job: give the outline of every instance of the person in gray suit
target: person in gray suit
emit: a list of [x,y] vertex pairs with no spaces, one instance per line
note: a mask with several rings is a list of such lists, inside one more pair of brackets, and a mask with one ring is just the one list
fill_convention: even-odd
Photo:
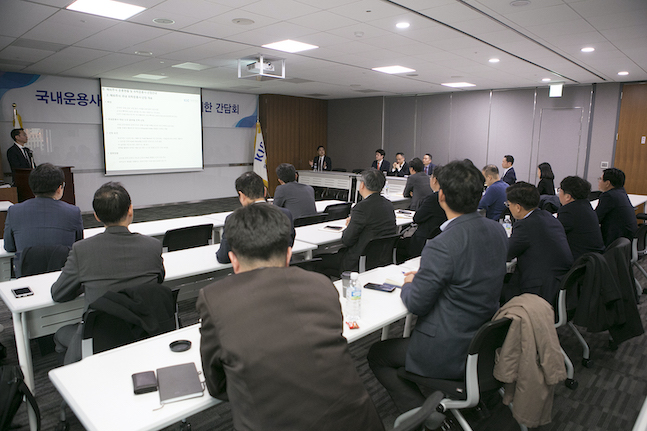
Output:
[[29,178],[29,185],[36,197],[9,207],[5,223],[4,238],[4,246],[5,250],[16,253],[14,260],[16,276],[20,278],[20,270],[22,258],[21,252],[28,247],[61,245],[70,248],[77,241],[83,238],[83,225],[80,208],[61,201],[65,187],[63,170],[48,163],[43,163],[31,172]]
[[311,186],[297,182],[296,170],[293,165],[286,163],[282,163],[276,168],[276,172],[280,185],[275,189],[273,205],[288,209],[292,214],[293,218],[297,218],[309,215],[313,215],[317,213],[314,195],[314,190]]
[[[147,284],[163,282],[165,274],[163,263],[161,241],[154,238],[130,232],[128,226],[133,220],[133,208],[129,194],[120,183],[108,182],[100,187],[94,194],[93,205],[95,218],[106,226],[105,232],[75,243],[58,279],[51,287],[52,298],[56,302],[66,302],[74,299],[84,292],[84,308],[109,291],[118,291]],[[56,348],[59,353],[65,352],[65,364],[81,359],[81,325],[76,324],[60,328],[55,335]]]
[[433,191],[430,186],[429,176],[425,174],[423,162],[418,158],[413,158],[409,164],[409,171],[410,175],[407,180],[403,194],[404,197],[410,197],[412,198],[409,209],[416,211],[418,207],[423,199],[433,193]]
[[437,177],[440,187],[438,198],[449,219],[441,227],[442,233],[427,242],[422,252],[419,271],[405,274],[405,282],[401,290],[401,299],[409,311],[419,316],[411,338],[391,339],[373,344],[368,355],[369,364],[377,378],[386,388],[399,410],[403,412],[422,405],[425,399],[417,385],[398,377],[397,371],[400,366],[413,373],[431,378],[458,379],[463,378],[469,344],[477,330],[494,315],[499,306],[499,297],[506,272],[507,239],[505,231],[499,223],[480,216],[477,211],[484,180],[482,173],[468,160],[451,162],[440,170]]
[[342,333],[343,319],[337,291],[329,279],[320,274],[288,266],[291,254],[291,227],[288,219],[275,207],[260,204],[245,206],[234,211],[227,219],[225,226],[231,247],[230,256],[235,274],[217,281],[201,290],[196,306],[202,320],[200,350],[206,386],[212,396],[230,402],[234,428],[238,430],[294,430],[329,431],[346,430],[383,431],[382,422],[359,376]]

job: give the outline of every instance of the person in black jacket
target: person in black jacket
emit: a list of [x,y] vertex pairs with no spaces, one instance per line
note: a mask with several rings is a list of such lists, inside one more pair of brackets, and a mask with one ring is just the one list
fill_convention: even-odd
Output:
[[540,195],[555,195],[554,180],[554,174],[551,167],[549,163],[543,162],[538,167],[538,176],[540,180],[537,186]]
[[595,210],[597,214],[600,225],[605,246],[609,246],[614,241],[618,238],[623,237],[632,240],[637,229],[637,223],[634,210],[624,188],[625,180],[625,176],[624,172],[616,168],[611,168],[603,170],[603,176],[598,179],[598,189],[603,192],[600,196],[598,204]]
[[425,245],[426,241],[440,234],[440,225],[447,220],[445,212],[440,205],[438,198],[438,192],[440,188],[437,180],[436,175],[443,168],[436,166],[430,177],[430,184],[433,194],[427,196],[421,201],[412,221],[419,226],[412,237],[407,250],[410,257],[414,257],[420,255]]
[[591,184],[584,179],[577,176],[568,176],[561,181],[558,195],[561,205],[557,213],[557,218],[563,225],[574,261],[584,254],[590,252],[602,253],[605,248],[597,217],[588,200],[588,196],[591,190]]

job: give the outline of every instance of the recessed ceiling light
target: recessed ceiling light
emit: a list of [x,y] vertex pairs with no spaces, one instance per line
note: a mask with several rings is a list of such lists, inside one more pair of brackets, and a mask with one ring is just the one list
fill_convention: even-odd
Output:
[[511,6],[526,6],[530,4],[532,2],[529,0],[515,0],[510,3]]
[[617,75],[625,76],[629,74],[629,72],[627,71],[622,71],[617,73],[619,74]]
[[167,76],[156,75],[148,74],[139,74],[132,77],[134,78],[145,79],[154,80],[158,80],[167,78]]
[[135,51],[135,54],[143,56],[152,56],[153,54],[152,52],[148,51]]
[[396,24],[396,27],[400,29],[405,29],[410,27],[410,23],[406,22],[400,22]]
[[593,52],[595,51],[595,48],[591,47],[585,47],[581,49],[581,52],[586,52],[584,53]]
[[551,80],[551,78],[544,78],[543,77],[542,82],[550,82]]
[[380,67],[372,68],[372,70],[389,74],[405,73],[416,72],[414,71],[416,70],[397,65],[393,66]]
[[454,83],[441,83],[441,85],[454,88],[459,88],[476,86],[477,85],[465,82],[456,82]]
[[354,32],[355,37],[358,37],[359,38],[364,36],[364,32],[359,31],[355,31],[357,32]]
[[287,39],[283,41],[275,42],[270,44],[262,45],[262,47],[273,49],[286,52],[293,53],[314,49],[318,48],[318,46]]
[[492,58],[488,60],[490,61],[488,62],[493,63],[497,63],[501,60],[497,58]]
[[145,7],[138,6],[111,0],[78,0],[65,8],[67,9],[116,19],[125,20],[137,14],[146,9]]
[[152,20],[152,21],[158,24],[170,25],[175,23],[175,21],[171,19],[165,18],[156,18]]
[[250,25],[255,23],[255,21],[245,18],[234,18],[236,19],[232,19],[232,23],[240,25]]
[[171,67],[183,69],[194,70],[198,71],[207,69],[211,67],[212,66],[203,65],[196,63],[189,62],[185,62],[185,63],[174,65]]

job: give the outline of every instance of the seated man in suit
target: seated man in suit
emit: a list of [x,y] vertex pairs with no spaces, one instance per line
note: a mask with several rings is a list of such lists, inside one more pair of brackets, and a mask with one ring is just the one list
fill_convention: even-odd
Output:
[[512,166],[514,162],[514,157],[510,155],[505,155],[502,161],[502,168],[504,169],[503,174],[502,181],[506,182],[509,186],[516,182],[516,176],[514,168]]
[[26,145],[28,141],[28,137],[24,129],[13,129],[11,132],[11,137],[14,143],[7,151],[7,161],[9,162],[12,173],[13,177],[15,168],[21,168],[26,169],[35,168],[35,165],[32,151]]
[[202,319],[200,351],[207,389],[212,396],[230,402],[234,428],[238,430],[352,430],[383,431],[382,422],[360,379],[342,333],[343,319],[337,290],[325,276],[287,265],[291,256],[289,220],[276,208],[269,205],[251,205],[237,209],[227,220],[225,226],[231,247],[230,256],[235,274],[201,289],[196,306]]
[[63,170],[48,163],[42,163],[30,173],[29,180],[30,187],[36,197],[9,207],[5,223],[4,238],[4,250],[17,253],[14,261],[16,276],[20,277],[21,257],[21,251],[28,247],[61,245],[70,248],[77,241],[83,238],[83,225],[80,208],[60,200],[63,194],[65,184]]
[[311,186],[297,182],[297,178],[296,171],[293,165],[286,163],[282,163],[276,168],[276,172],[280,185],[275,189],[273,205],[287,209],[291,212],[293,217],[297,218],[309,215],[313,215],[317,213],[315,203],[314,190]]
[[387,173],[391,168],[390,163],[384,159],[385,155],[385,151],[382,149],[377,149],[375,153],[375,160],[373,162],[371,167],[376,169],[379,171]]
[[482,170],[487,188],[479,203],[478,208],[487,210],[485,216],[493,220],[499,220],[502,213],[505,209],[507,183],[499,179],[499,173],[498,168],[494,165],[487,165]]
[[429,176],[424,173],[423,162],[418,158],[414,158],[409,165],[409,169],[410,175],[407,180],[403,194],[404,197],[410,197],[412,198],[409,209],[416,211],[418,207],[423,199],[432,194],[433,192],[430,186]]
[[[246,206],[259,203],[267,203],[265,198],[266,194],[266,189],[264,185],[263,180],[259,175],[254,172],[246,172],[239,176],[235,182],[235,186],[241,205]],[[223,233],[220,242],[220,246],[216,254],[217,259],[219,263],[230,263],[229,252],[231,251],[227,237],[227,232],[223,229]],[[294,244],[295,233],[292,214],[288,209],[278,207],[287,216],[290,221],[291,226],[291,241],[290,246]],[[231,216],[226,216],[225,225],[227,220]]]
[[395,219],[395,214],[392,203],[379,194],[386,183],[383,173],[374,169],[363,171],[358,180],[358,190],[363,199],[352,208],[350,216],[346,220],[347,226],[342,235],[342,242],[344,247],[335,254],[322,255],[322,261],[320,267],[321,272],[331,275],[337,276],[345,271],[359,271],[359,258],[369,241],[375,238],[396,234],[397,230]]
[[332,171],[332,165],[331,158],[325,155],[325,150],[324,146],[320,145],[317,149],[317,156],[308,162],[314,171]]
[[577,176],[568,176],[561,181],[558,195],[561,205],[557,213],[557,218],[564,228],[574,261],[584,254],[591,252],[602,253],[605,248],[597,216],[588,199],[591,189],[591,184],[584,179]]
[[441,227],[442,233],[427,242],[422,252],[419,271],[405,274],[405,282],[401,290],[401,299],[409,311],[419,316],[411,338],[395,338],[373,344],[368,355],[369,365],[377,378],[386,388],[401,413],[420,406],[426,400],[417,385],[399,378],[397,374],[398,368],[405,367],[407,371],[427,377],[445,379],[461,379],[464,374],[469,344],[476,331],[498,311],[500,293],[506,271],[505,261],[507,248],[505,229],[499,224],[476,213],[484,179],[480,171],[468,160],[450,162],[438,172],[439,202],[449,218]]
[[517,182],[508,188],[506,192],[511,214],[516,219],[509,240],[507,261],[517,258],[516,268],[509,281],[504,287],[502,299],[506,302],[513,297],[525,293],[537,294],[554,306],[562,277],[571,267],[573,263],[573,257],[562,224],[550,213],[537,207],[540,200],[539,192],[534,185],[524,182]]
[[637,223],[634,210],[624,188],[625,180],[625,175],[622,170],[615,168],[604,169],[602,177],[598,179],[598,189],[603,192],[600,196],[598,204],[595,210],[599,221],[605,246],[607,247],[617,239],[623,237],[632,240],[637,230]]
[[432,174],[436,166],[436,165],[432,163],[432,156],[430,153],[426,153],[423,157],[422,161],[424,165],[424,170],[425,174],[430,175]]
[[[129,194],[120,183],[108,182],[100,187],[94,194],[93,205],[95,218],[106,226],[105,232],[75,243],[58,279],[51,287],[52,299],[57,302],[68,302],[84,293],[85,308],[108,291],[118,291],[147,284],[163,282],[165,274],[163,263],[161,241],[154,238],[130,232],[128,228],[134,217],[133,208]],[[81,360],[82,325],[75,324],[62,327],[55,334],[56,349],[60,353],[67,351],[65,357],[65,364]]]
[[398,152],[396,155],[396,162],[394,162],[391,168],[388,172],[387,175],[391,176],[404,177],[410,174],[409,171],[409,166],[405,159],[404,153]]

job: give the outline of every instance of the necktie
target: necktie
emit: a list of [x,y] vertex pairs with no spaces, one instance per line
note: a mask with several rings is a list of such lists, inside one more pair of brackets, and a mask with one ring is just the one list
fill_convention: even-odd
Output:
[[323,170],[323,157],[320,157],[318,166],[318,170],[321,171]]

